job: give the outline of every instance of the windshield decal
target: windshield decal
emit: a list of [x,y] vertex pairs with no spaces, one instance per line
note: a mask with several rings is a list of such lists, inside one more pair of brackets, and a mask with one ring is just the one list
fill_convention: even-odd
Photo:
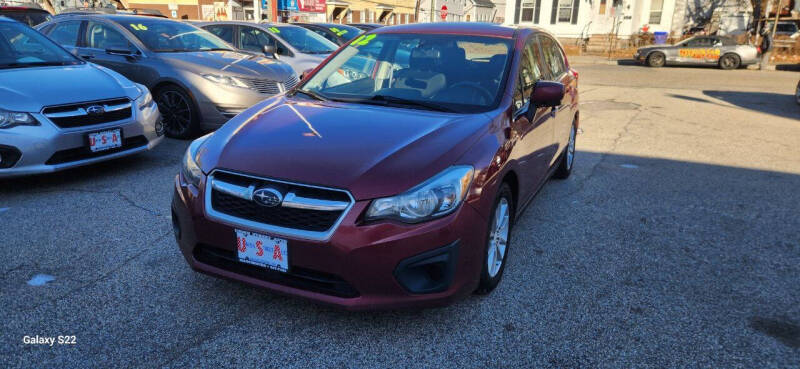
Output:
[[269,27],[268,30],[273,33],[280,33],[280,30],[278,28],[274,27]]
[[130,24],[131,28],[138,31],[144,31],[148,30],[148,27],[144,26],[144,25],[140,23],[138,24]]
[[376,34],[371,34],[367,35],[362,35],[356,38],[351,44],[351,45],[356,46],[365,46],[371,42],[376,36]]
[[332,27],[329,29],[337,35],[337,36],[341,37],[347,33],[348,33],[348,30],[346,30],[340,29],[336,27]]

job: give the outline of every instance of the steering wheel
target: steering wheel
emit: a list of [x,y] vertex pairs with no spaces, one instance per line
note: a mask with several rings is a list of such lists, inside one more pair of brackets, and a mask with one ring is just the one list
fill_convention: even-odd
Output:
[[466,81],[462,81],[454,84],[447,89],[449,90],[453,90],[457,89],[461,87],[468,87],[477,92],[485,98],[485,103],[491,103],[494,99],[491,93],[485,88],[479,84],[475,82]]

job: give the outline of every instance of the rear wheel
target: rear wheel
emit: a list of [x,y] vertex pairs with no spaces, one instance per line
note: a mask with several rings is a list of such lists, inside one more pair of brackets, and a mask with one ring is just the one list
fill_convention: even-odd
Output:
[[666,55],[661,52],[652,52],[647,58],[647,64],[651,67],[660,67],[664,66],[666,62],[666,57],[664,56]]
[[719,63],[720,68],[724,70],[729,70],[738,69],[741,64],[741,61],[738,55],[732,54],[725,54],[720,58]]
[[514,220],[514,211],[515,207],[511,190],[507,183],[502,183],[495,200],[490,222],[479,286],[476,291],[477,294],[488,294],[497,286],[501,279],[506,263],[511,232]]
[[199,130],[199,116],[192,100],[184,90],[176,86],[168,86],[158,89],[156,95],[156,102],[161,113],[164,130],[166,135],[174,138],[187,139],[193,137]]

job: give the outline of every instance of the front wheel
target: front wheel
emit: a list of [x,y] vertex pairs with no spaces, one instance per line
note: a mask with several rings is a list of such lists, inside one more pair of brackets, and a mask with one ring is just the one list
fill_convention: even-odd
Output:
[[571,173],[574,164],[575,152],[576,137],[577,131],[574,123],[571,128],[570,135],[567,146],[562,154],[557,167],[553,175],[556,179],[565,179],[569,177]]
[[665,54],[664,54],[660,52],[654,52],[647,57],[647,64],[651,67],[661,67],[665,65],[666,63],[666,59]]
[[503,183],[500,188],[494,203],[491,220],[489,225],[488,234],[485,251],[479,286],[475,292],[478,294],[488,294],[497,286],[501,279],[506,263],[512,226],[514,221],[514,208],[513,196],[508,183]]
[[199,130],[199,116],[192,100],[184,90],[176,86],[166,86],[157,91],[155,100],[161,113],[164,130],[166,135],[170,137],[184,139],[192,138]]
[[797,86],[795,95],[796,101],[797,104],[800,105],[800,81],[799,81]]

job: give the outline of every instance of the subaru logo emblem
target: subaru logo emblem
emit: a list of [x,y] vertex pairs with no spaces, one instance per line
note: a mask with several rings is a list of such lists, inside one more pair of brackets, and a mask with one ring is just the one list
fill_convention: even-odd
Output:
[[277,190],[273,188],[262,188],[253,192],[253,201],[262,206],[269,207],[273,207],[277,206],[281,204],[283,200],[283,195]]
[[105,111],[103,106],[97,105],[93,105],[86,108],[86,112],[90,115],[100,115],[104,113]]

